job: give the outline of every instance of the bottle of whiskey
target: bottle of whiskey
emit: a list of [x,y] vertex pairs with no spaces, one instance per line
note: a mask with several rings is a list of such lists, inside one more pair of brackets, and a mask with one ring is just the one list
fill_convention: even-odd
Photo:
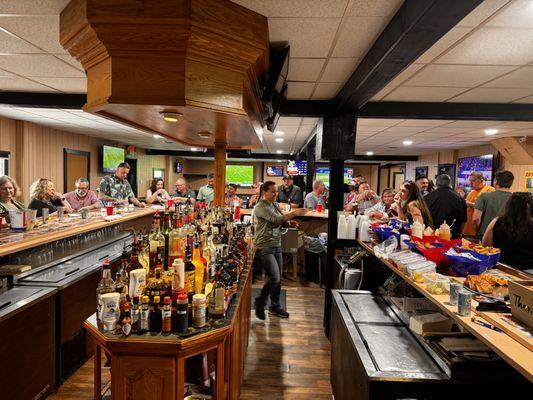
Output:
[[216,325],[223,323],[225,318],[225,289],[224,285],[221,281],[221,275],[220,270],[216,270],[215,281],[211,292],[209,295],[209,317],[212,322]]
[[105,258],[102,265],[102,277],[100,281],[97,286],[96,296],[97,304],[97,315],[98,327],[102,329],[104,327],[102,319],[102,309],[103,305],[101,297],[102,295],[107,293],[111,293],[115,291],[114,282],[111,276],[111,271],[109,261],[107,258]]
[[169,247],[168,252],[168,264],[170,268],[175,260],[179,258],[184,259],[184,252],[182,232],[179,226],[178,212],[173,213],[172,225],[172,229],[169,235],[168,243]]
[[205,271],[205,265],[202,261],[200,255],[200,250],[199,243],[195,241],[194,248],[192,262],[195,268],[195,293],[197,294],[202,293],[204,285]]
[[156,211],[156,213],[154,216],[154,220],[153,225],[152,232],[149,238],[149,264],[151,274],[158,267],[164,268],[165,241],[165,239],[160,228],[160,218]]
[[167,295],[168,288],[165,282],[162,277],[162,267],[157,267],[155,270],[154,275],[147,280],[146,290],[146,294],[152,302],[156,296],[163,297]]
[[192,261],[191,246],[187,245],[185,253],[186,260],[185,263],[185,272],[186,288],[189,300],[189,302],[192,301],[192,298],[195,293],[196,279],[196,268]]

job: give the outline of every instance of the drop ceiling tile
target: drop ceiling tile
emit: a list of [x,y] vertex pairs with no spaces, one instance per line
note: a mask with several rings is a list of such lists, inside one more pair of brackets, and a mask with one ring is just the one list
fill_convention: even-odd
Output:
[[529,96],[515,101],[513,103],[531,104],[533,104],[533,96]]
[[467,27],[471,27],[473,28],[477,26],[496,12],[502,7],[510,1],[508,0],[485,0],[462,20],[456,26]]
[[515,67],[501,66],[503,67],[480,65],[428,65],[425,69],[419,72],[406,83],[407,86],[431,86],[454,87],[475,87],[487,81],[495,78],[513,70]]
[[399,119],[391,119],[381,118],[383,119],[375,118],[358,118],[357,121],[358,127],[361,126],[379,126],[388,127],[397,125],[405,120]]
[[25,16],[16,16],[4,17],[0,16],[0,27],[10,32],[28,42],[50,53],[61,54],[66,54],[67,52],[59,42],[59,14],[55,15]]
[[411,101],[434,102],[444,101],[449,98],[454,96],[468,89],[469,88],[459,88],[437,87],[426,87],[405,86],[397,88],[383,99],[387,101]]
[[313,126],[318,122],[319,118],[307,117],[306,117],[302,119],[302,125],[313,125]]
[[450,120],[445,120],[413,119],[403,120],[399,125],[401,126],[426,127],[435,127],[445,125],[451,122]]
[[460,27],[454,27],[449,31],[429,49],[420,56],[415,62],[418,63],[430,63],[433,59],[437,57],[461,39],[472,30],[472,28]]
[[411,64],[396,76],[388,85],[393,86],[399,86],[403,83],[408,80],[415,74],[423,67],[424,67],[424,64]]
[[353,58],[330,58],[327,63],[322,76],[320,82],[346,82],[355,70],[359,62],[359,59]]
[[308,57],[317,58],[325,58],[328,54],[334,37],[340,22],[340,18],[321,18],[317,19],[295,18],[270,18],[269,21],[270,42],[288,41],[291,47],[291,56],[304,58]]
[[525,66],[509,73],[507,75],[503,76],[483,85],[485,87],[513,88],[533,88],[533,66]]
[[326,59],[306,58],[291,58],[289,64],[289,68],[288,81],[299,81],[316,82]]
[[515,0],[502,10],[489,21],[486,24],[487,27],[514,28],[533,28],[533,5],[531,0]]
[[380,101],[396,88],[398,86],[387,85],[377,93],[371,98],[371,101]]
[[348,17],[343,19],[339,36],[332,55],[334,57],[349,57],[362,59],[386,25],[387,19],[383,17]]
[[436,63],[452,64],[493,65],[522,65],[532,61],[533,47],[533,30],[521,29],[495,29],[481,28],[467,38],[441,57],[437,59]]
[[[295,135],[298,131],[299,127],[297,126],[279,126],[279,124],[276,128],[276,132],[284,132],[284,136],[282,137],[287,137],[293,135]],[[275,135],[271,134],[270,136],[272,137]],[[263,136],[266,137],[267,137],[267,135]]]
[[354,0],[349,8],[346,13],[346,16],[357,17],[364,17],[368,16],[375,17],[392,17],[403,3],[403,0]]
[[270,18],[277,17],[290,17],[294,18],[311,17],[325,18],[330,17],[342,17],[346,7],[348,0],[330,0],[326,1],[322,0],[267,0],[231,0],[236,3]]
[[59,14],[68,3],[71,0],[2,0],[1,14],[17,14],[50,15]]
[[372,134],[377,133],[382,131],[387,128],[383,126],[369,126],[361,125],[363,126],[358,125],[356,131],[359,136],[360,133],[365,134]]
[[301,124],[302,120],[302,118],[298,117],[288,117],[282,116],[279,118],[278,125],[279,126],[294,126],[294,125],[298,126]]
[[1,29],[0,26],[0,57],[5,57],[4,54],[33,54],[44,53],[43,51],[31,44]]
[[288,90],[287,99],[309,99],[312,91],[315,85],[314,83],[302,82],[288,82]]
[[58,58],[59,58],[73,66],[79,70],[83,72],[84,72],[84,69],[81,63],[80,63],[73,57],[68,54],[58,54],[54,56]]
[[86,93],[87,85],[86,78],[32,78],[37,82],[45,84],[58,90],[65,93]]
[[469,102],[492,103],[507,103],[533,94],[533,89],[521,89],[515,88],[511,89],[495,88],[489,88],[483,87],[481,88],[475,88],[454,98],[449,100],[451,102]]
[[508,121],[502,123],[498,125],[500,127],[514,129],[533,129],[533,122],[513,121]]
[[425,127],[419,127],[407,126],[399,124],[399,125],[394,126],[387,129],[383,132],[402,133],[416,133],[421,132],[429,128]]
[[462,121],[455,121],[447,125],[446,128],[469,128],[472,130],[478,128],[491,128],[499,126],[503,122],[499,121],[493,121],[487,120],[483,121],[466,120]]
[[52,77],[56,78],[73,77],[85,77],[85,75],[80,71],[51,55],[41,55],[34,54],[30,55],[18,55],[0,56],[0,68],[19,75],[30,77]]
[[7,91],[24,91],[47,92],[57,92],[57,90],[40,84],[24,78],[16,76],[0,76],[0,90]]
[[318,83],[312,96],[312,99],[330,99],[334,97],[341,88],[343,84],[339,82],[335,83]]

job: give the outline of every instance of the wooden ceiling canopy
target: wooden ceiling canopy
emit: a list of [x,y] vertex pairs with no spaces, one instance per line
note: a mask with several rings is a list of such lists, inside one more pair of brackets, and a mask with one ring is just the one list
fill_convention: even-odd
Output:
[[[260,99],[269,64],[268,18],[226,0],[74,0],[62,11],[60,18],[60,40],[63,47],[83,65],[87,74],[87,101],[83,110],[137,128],[146,130],[189,145],[212,148],[215,142],[225,142],[230,149],[250,149],[262,146],[259,130],[263,125],[263,106]],[[171,112],[183,114],[177,123],[167,122],[162,118],[161,112]],[[210,131],[211,137],[203,138],[197,134],[202,131]]]

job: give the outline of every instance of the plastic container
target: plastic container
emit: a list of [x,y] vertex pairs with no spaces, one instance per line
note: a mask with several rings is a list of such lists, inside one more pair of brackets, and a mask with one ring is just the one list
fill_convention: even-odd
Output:
[[480,259],[473,259],[463,256],[459,255],[452,255],[444,254],[449,259],[450,265],[452,269],[458,276],[477,275],[481,274],[487,270],[488,268],[487,264],[482,263]]
[[407,273],[415,282],[420,283],[424,283],[424,279],[423,275],[426,273],[436,273],[436,264],[431,261],[426,261],[424,262],[407,265]]
[[425,286],[427,291],[432,294],[437,295],[445,295],[449,294],[450,290],[450,280],[446,277],[440,274],[436,273],[424,273],[423,276]]

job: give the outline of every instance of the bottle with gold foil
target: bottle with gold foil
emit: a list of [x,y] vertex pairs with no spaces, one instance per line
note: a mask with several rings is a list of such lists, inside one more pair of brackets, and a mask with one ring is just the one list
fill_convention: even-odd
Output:
[[202,293],[204,284],[205,266],[201,259],[200,252],[200,247],[198,242],[195,242],[194,247],[192,262],[195,267],[195,293]]
[[[195,293],[196,277],[196,268],[192,261],[191,247],[187,244],[185,254],[185,277],[187,294],[190,302],[192,301],[192,298]],[[188,235],[187,238],[188,240]]]

